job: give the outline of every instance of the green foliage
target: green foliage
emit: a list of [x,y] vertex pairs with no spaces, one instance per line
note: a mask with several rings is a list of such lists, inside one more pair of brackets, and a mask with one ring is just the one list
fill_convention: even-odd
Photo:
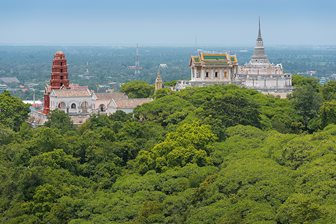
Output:
[[147,83],[143,81],[139,81],[138,80],[134,81],[128,82],[121,86],[121,91],[128,95],[129,98],[148,98],[152,96],[154,92],[154,86],[150,85]]
[[73,130],[74,128],[73,122],[72,122],[70,117],[63,111],[57,110],[53,110],[55,111],[51,111],[48,116],[48,120],[45,124],[45,126],[52,128],[56,128],[62,131],[66,131]]
[[289,140],[288,144],[284,145],[281,156],[279,159],[279,163],[283,165],[285,165],[293,169],[296,169],[306,162],[310,161],[309,160],[309,155],[314,148],[313,147],[308,141],[304,140],[296,139],[294,139],[290,141]]
[[198,114],[202,120],[211,125],[215,133],[217,133],[220,138],[223,139],[224,135],[223,131],[225,128],[239,124],[248,125],[252,125],[260,128],[260,116],[259,105],[253,101],[248,99],[241,94],[235,94],[226,94],[222,96],[218,97],[216,96],[209,101],[205,102],[202,106],[203,111],[202,109]]
[[167,96],[158,99],[153,102],[146,104],[141,107],[136,108],[134,112],[136,118],[143,121],[143,120],[148,121],[153,121],[162,125],[163,126],[167,126],[170,124],[177,124],[185,119],[189,113],[195,109],[188,101],[184,100],[179,97],[175,95]]
[[297,114],[302,117],[303,125],[304,125],[307,130],[308,128],[309,122],[318,115],[319,109],[321,105],[322,100],[320,95],[316,90],[316,89],[313,85],[307,84],[309,85],[300,86],[295,89],[290,99],[295,109]]
[[165,87],[166,86],[170,86],[173,87],[177,84],[177,80],[171,80],[173,81],[164,82]]
[[9,143],[13,141],[15,138],[15,132],[11,129],[0,124],[0,145],[4,145]]
[[158,97],[152,102],[137,108],[132,115],[119,111],[111,116],[95,115],[78,128],[74,128],[66,114],[56,111],[50,115],[50,120],[44,127],[32,128],[23,122],[16,129],[4,124],[0,124],[0,223],[193,223],[324,223],[335,223],[336,199],[336,144],[335,103],[333,98],[324,97],[323,105],[318,109],[316,102],[321,92],[314,80],[298,79],[292,99],[280,99],[263,95],[255,91],[234,86],[214,86],[202,88],[192,88]]
[[109,116],[110,119],[114,121],[117,121],[124,122],[128,120],[130,120],[131,116],[130,114],[126,114],[124,111],[118,110],[117,111]]
[[329,82],[322,86],[322,91],[321,89],[322,95],[324,100],[328,101],[332,100],[336,100],[336,81],[329,81]]
[[163,97],[168,95],[172,95],[173,93],[173,91],[171,89],[167,88],[163,88],[161,89],[160,89],[156,91],[155,92],[154,97],[155,99]]
[[284,224],[295,223],[311,223],[315,221],[321,216],[322,212],[321,208],[318,204],[314,203],[314,199],[306,195],[300,194],[292,194],[286,201],[279,209],[278,213],[277,218],[279,222]]
[[336,122],[336,100],[331,100],[333,101],[328,101],[323,103],[320,109],[321,123],[321,125],[323,128],[330,124],[335,124]]
[[140,154],[136,162],[136,166],[140,173],[144,173],[151,169],[155,168],[158,172],[167,169],[167,167],[184,166],[190,163],[197,163],[200,167],[211,163],[206,146],[210,143],[216,140],[216,136],[213,134],[208,126],[196,121],[191,124],[183,124],[176,129],[176,131],[169,133],[164,141],[153,147],[149,152],[145,151]]
[[293,75],[292,77],[292,81],[293,85],[295,88],[309,85],[313,87],[316,90],[314,91],[318,91],[320,87],[319,84],[319,80],[317,78],[311,77],[306,77],[298,75]]
[[23,122],[28,118],[29,109],[29,105],[23,103],[22,100],[16,97],[9,95],[11,94],[7,91],[6,91],[0,94],[0,124],[1,124],[12,129],[17,131],[20,127]]

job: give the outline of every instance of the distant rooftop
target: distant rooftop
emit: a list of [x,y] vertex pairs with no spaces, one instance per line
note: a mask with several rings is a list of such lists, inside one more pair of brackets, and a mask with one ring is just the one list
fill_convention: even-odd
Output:
[[20,83],[20,81],[15,77],[0,77],[0,81],[1,81],[7,84],[14,83]]
[[117,106],[118,109],[132,109],[136,108],[136,107],[144,104],[147,103],[151,102],[153,100],[150,98],[134,98],[136,99],[131,99],[115,100],[115,102]]
[[51,96],[62,97],[88,97],[92,95],[89,89],[54,89],[56,90],[52,90]]
[[97,100],[112,100],[110,99],[121,100],[128,99],[128,96],[126,94],[119,92],[115,92],[111,93],[95,93],[96,97],[97,95]]
[[192,62],[196,63],[197,64],[203,63],[206,64],[219,64],[217,63],[224,64],[234,64],[238,62],[236,55],[231,55],[228,53],[208,53],[200,52],[198,56],[192,56],[191,58]]

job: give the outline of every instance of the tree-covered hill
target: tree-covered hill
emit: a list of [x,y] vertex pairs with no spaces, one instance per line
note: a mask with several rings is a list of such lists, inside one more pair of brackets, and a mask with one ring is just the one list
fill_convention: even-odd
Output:
[[188,223],[192,224],[203,223],[272,223],[276,224],[303,223],[335,223],[336,199],[336,169],[336,111],[335,106],[336,94],[335,83],[331,82],[321,87],[315,80],[295,77],[296,90],[289,99],[281,99],[263,95],[255,91],[233,86],[217,86],[187,89],[180,92],[159,91],[155,100],[136,109],[133,114],[126,114],[120,111],[110,116],[93,116],[80,127],[75,127],[65,113],[58,111],[52,112],[49,120],[44,126],[33,129],[24,122],[27,112],[21,103],[7,93],[0,94],[0,109],[15,107],[18,113],[8,113],[5,119],[1,119],[0,152],[0,223]]

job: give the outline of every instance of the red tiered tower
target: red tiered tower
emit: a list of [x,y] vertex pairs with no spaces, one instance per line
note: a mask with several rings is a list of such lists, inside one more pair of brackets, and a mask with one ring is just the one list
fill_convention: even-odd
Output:
[[67,88],[69,88],[69,83],[67,67],[67,61],[63,52],[61,51],[59,51],[55,53],[52,66],[52,70],[50,83],[51,89],[59,89],[63,86]]
[[52,70],[51,74],[50,85],[47,85],[45,89],[44,98],[44,108],[43,113],[47,115],[50,111],[50,96],[49,96],[52,89],[70,88],[69,87],[69,83],[67,67],[67,61],[63,52],[61,51],[57,51],[54,56],[53,62],[52,65]]

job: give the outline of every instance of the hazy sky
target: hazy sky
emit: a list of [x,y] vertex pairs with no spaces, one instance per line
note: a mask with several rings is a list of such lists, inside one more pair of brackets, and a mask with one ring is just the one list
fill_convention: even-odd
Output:
[[257,35],[258,16],[261,16],[264,41],[268,45],[336,45],[336,0],[182,0],[0,0],[0,44],[82,45],[133,45],[137,43],[141,45],[182,46],[195,46],[196,40],[199,46],[205,45],[230,46],[253,46]]

